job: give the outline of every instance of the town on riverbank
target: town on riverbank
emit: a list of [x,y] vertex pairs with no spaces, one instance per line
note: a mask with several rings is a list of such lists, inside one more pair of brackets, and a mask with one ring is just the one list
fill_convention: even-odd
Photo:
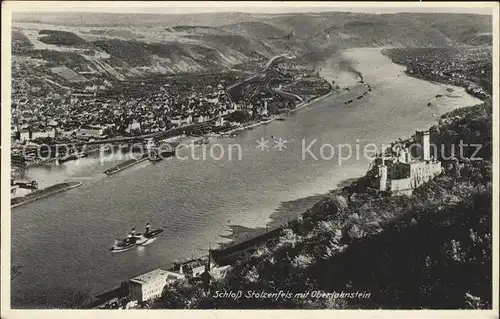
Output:
[[468,93],[480,99],[485,100],[492,97],[492,48],[489,46],[480,46],[478,47],[436,48],[394,49],[387,49],[383,52],[390,57],[393,62],[406,66],[406,74],[427,80],[464,87]]
[[[153,76],[137,80],[117,83],[114,87],[87,86],[59,92],[48,84],[37,86],[29,85],[22,65],[13,64],[12,141],[11,161],[15,172],[34,165],[52,165],[69,159],[73,160],[99,150],[98,144],[126,142],[140,142],[151,136],[157,140],[184,135],[204,136],[229,135],[239,130],[265,124],[290,112],[302,108],[309,102],[332,91],[332,85],[317,75],[313,69],[290,62],[287,58],[279,56],[269,60],[258,73],[250,76],[242,72],[201,74],[184,74],[168,76]],[[120,92],[127,92],[126,100]],[[37,88],[36,94],[32,94],[33,88]],[[67,147],[57,148],[59,144]]]

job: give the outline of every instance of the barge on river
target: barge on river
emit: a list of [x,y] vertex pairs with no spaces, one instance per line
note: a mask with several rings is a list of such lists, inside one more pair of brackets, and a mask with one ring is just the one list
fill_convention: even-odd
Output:
[[109,176],[117,173],[144,161],[148,160],[148,154],[145,154],[138,159],[130,159],[107,170],[103,172]]

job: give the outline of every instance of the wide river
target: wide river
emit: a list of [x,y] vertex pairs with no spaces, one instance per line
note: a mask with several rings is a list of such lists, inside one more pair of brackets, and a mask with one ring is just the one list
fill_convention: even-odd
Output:
[[[357,83],[353,75],[337,69],[334,59],[322,68],[323,76],[351,87],[351,91],[331,95],[306,107],[283,121],[277,121],[240,133],[236,138],[220,139],[212,138],[203,160],[203,147],[182,150],[180,154],[188,159],[176,158],[153,164],[146,162],[112,176],[104,176],[103,171],[121,161],[119,153],[112,159],[85,158],[58,166],[31,168],[24,177],[28,180],[37,179],[42,187],[58,182],[72,180],[83,181],[83,186],[12,210],[12,263],[23,266],[21,275],[12,280],[12,307],[38,307],[46,296],[56,297],[72,289],[91,288],[95,294],[118,286],[122,281],[161,266],[168,266],[175,260],[206,254],[209,245],[224,241],[221,236],[231,234],[231,226],[262,227],[271,222],[271,216],[283,203],[332,190],[343,180],[360,176],[366,172],[370,161],[362,152],[366,144],[373,143],[379,147],[401,137],[408,137],[418,128],[427,128],[435,123],[438,116],[457,107],[481,103],[459,88],[454,88],[462,97],[433,99],[438,94],[444,94],[447,87],[405,76],[404,67],[394,64],[377,49],[354,49],[343,53],[354,62],[354,67],[363,73],[366,82],[372,86],[373,91],[360,100],[355,98],[366,91],[366,87]],[[132,226],[141,231],[146,222],[166,230],[154,244],[121,253],[110,253],[109,249],[115,238],[123,237]],[[339,163],[339,144],[350,144],[353,155]],[[268,140],[269,150],[255,148],[260,138]],[[287,140],[280,152],[273,140],[280,138]],[[303,158],[302,146],[311,145],[310,150]],[[349,157],[348,146],[343,146],[342,157]],[[349,106],[343,104],[349,99],[355,100]],[[426,106],[432,100],[433,106]]]

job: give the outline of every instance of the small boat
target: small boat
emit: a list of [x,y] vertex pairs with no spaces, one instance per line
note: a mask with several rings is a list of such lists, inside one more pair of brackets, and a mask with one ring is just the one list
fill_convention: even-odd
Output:
[[133,229],[131,234],[126,238],[121,240],[117,240],[115,244],[110,248],[110,251],[115,252],[121,252],[129,250],[135,247],[140,245],[144,246],[149,244],[156,240],[156,237],[164,231],[164,230],[160,228],[150,231],[149,228],[149,223],[146,226],[146,232],[143,234],[139,233],[135,234]]
[[119,241],[114,245],[110,248],[110,251],[115,252],[121,252],[129,250],[137,246],[137,244],[135,240],[131,238],[126,238],[126,239]]

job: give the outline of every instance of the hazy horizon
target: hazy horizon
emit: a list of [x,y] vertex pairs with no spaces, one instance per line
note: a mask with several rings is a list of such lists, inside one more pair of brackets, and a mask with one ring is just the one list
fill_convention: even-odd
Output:
[[152,2],[146,6],[143,2],[96,2],[92,1],[84,2],[78,1],[66,2],[64,7],[60,6],[58,2],[22,1],[24,2],[4,2],[14,13],[47,13],[83,13],[152,14],[165,15],[182,14],[226,13],[271,14],[342,12],[382,14],[393,13],[446,13],[492,15],[493,11],[492,3],[482,3],[483,7],[475,3],[425,3],[421,2],[391,3],[367,3],[366,7],[356,3],[315,2],[307,3],[301,2],[283,2],[278,7],[275,2],[203,2],[203,6],[199,6],[200,2]]

